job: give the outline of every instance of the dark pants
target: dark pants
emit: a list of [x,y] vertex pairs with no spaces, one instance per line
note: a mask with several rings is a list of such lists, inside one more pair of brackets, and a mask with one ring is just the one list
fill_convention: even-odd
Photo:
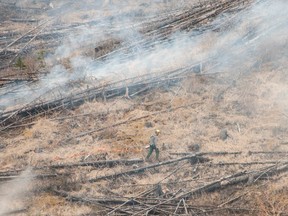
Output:
[[159,153],[160,153],[158,148],[154,145],[150,145],[147,157],[146,158],[146,159],[150,159],[149,158],[155,149],[156,155],[156,159],[159,160]]

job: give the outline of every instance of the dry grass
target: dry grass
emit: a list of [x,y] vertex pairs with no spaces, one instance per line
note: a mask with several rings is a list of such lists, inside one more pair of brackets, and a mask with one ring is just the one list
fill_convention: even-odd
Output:
[[78,204],[71,205],[71,204],[66,203],[64,199],[48,194],[43,194],[43,195],[36,197],[32,200],[32,203],[30,209],[28,213],[30,215],[36,216],[37,215],[61,215],[65,216],[74,215],[82,215],[87,214],[91,212],[91,208]]
[[[279,185],[277,184],[273,184],[267,187],[266,190],[262,190],[255,192],[252,196],[252,198],[254,198],[256,208],[259,210],[259,214],[262,215],[275,215],[273,216],[284,214],[288,212],[288,206],[287,187],[283,185],[279,187]],[[286,182],[287,184],[287,179]]]
[[[217,80],[200,77],[191,77],[182,84],[181,88],[177,87],[168,91],[157,91],[145,96],[144,100],[134,101],[123,99],[104,102],[93,102],[87,103],[75,110],[68,112],[68,116],[76,117],[59,120],[39,119],[33,126],[24,130],[19,136],[5,140],[7,147],[1,154],[1,169],[20,168],[27,165],[39,166],[47,164],[76,162],[91,158],[96,159],[100,157],[106,159],[145,157],[147,152],[144,147],[148,144],[150,136],[156,128],[160,128],[162,132],[159,138],[159,144],[161,148],[161,160],[172,159],[168,152],[186,152],[191,144],[198,143],[201,151],[243,151],[245,156],[237,157],[229,156],[214,158],[212,162],[244,162],[265,160],[265,158],[257,156],[249,156],[248,151],[255,150],[271,151],[275,149],[284,151],[286,147],[279,144],[280,140],[285,138],[287,119],[279,119],[279,113],[267,111],[260,116],[258,109],[248,115],[244,112],[239,112],[235,105],[231,106],[235,100],[240,105],[245,104],[249,94],[241,95],[234,93],[243,91],[244,84],[241,80],[236,87],[225,94],[224,100],[216,103],[211,95],[221,87]],[[284,182],[271,182],[271,189],[266,191],[261,188],[247,197],[248,208],[254,199],[262,214],[270,215],[281,211],[285,211],[287,200]],[[29,211],[35,215],[44,213],[60,215],[67,215],[77,207],[50,195],[38,195],[32,202],[32,206]],[[141,192],[145,187],[132,190],[126,187],[118,188],[119,182],[114,185],[107,183],[82,185],[77,191],[79,195],[99,196],[110,193],[107,188],[114,193],[130,195]],[[87,130],[104,127],[171,107],[175,107],[199,101],[195,106],[179,109],[172,112],[164,113],[144,119],[104,130],[98,133],[93,133],[62,144],[59,141]],[[133,185],[159,182],[168,173],[175,169],[175,165],[150,171],[146,175],[124,182]],[[99,170],[89,169],[73,170],[75,176],[68,181],[77,182],[85,179],[121,171],[128,168],[119,166],[112,169],[104,168]],[[214,203],[218,205],[228,200],[230,196],[235,195],[228,192],[223,194],[219,192],[207,195],[195,202],[210,204]],[[202,167],[203,176],[222,176],[244,167],[238,166],[210,170]],[[277,79],[270,80],[257,85],[257,90],[253,94],[261,95],[265,88]],[[195,175],[190,171],[180,172],[176,175],[171,177],[170,181]],[[229,137],[225,140],[220,139],[219,135],[223,127],[227,129]],[[79,214],[90,211],[90,207],[79,207]],[[266,101],[262,98],[249,105],[258,106]],[[277,101],[278,97],[277,90],[268,99]],[[193,188],[194,183],[184,183],[182,187]],[[174,192],[174,188],[165,186],[165,191]],[[243,199],[239,199],[239,204],[244,203]],[[39,154],[35,149],[43,149]],[[274,124],[279,120],[281,124]],[[277,106],[280,111],[282,106]],[[271,72],[266,72],[267,76]],[[210,181],[204,179],[203,182]],[[271,159],[280,159],[276,157]]]
[[[71,163],[87,161],[130,158],[144,158],[147,153],[145,147],[149,142],[149,138],[155,129],[160,129],[159,146],[161,150],[160,159],[165,160],[173,158],[169,153],[182,152],[187,152],[192,144],[200,144],[200,151],[240,151],[244,153],[240,156],[227,156],[211,158],[213,163],[222,162],[242,162],[285,159],[278,156],[249,155],[247,151],[287,151],[287,145],[281,145],[287,138],[288,124],[287,111],[287,78],[285,69],[277,69],[277,74],[269,64],[256,73],[241,74],[232,86],[231,80],[235,79],[235,74],[201,75],[191,76],[186,79],[178,86],[168,90],[156,90],[133,100],[121,98],[113,100],[88,102],[76,109],[36,119],[34,125],[26,127],[22,130],[14,130],[15,136],[6,137],[0,142],[5,144],[5,148],[0,150],[0,170],[20,169],[30,166],[41,166],[62,163]],[[193,167],[188,163],[180,163],[148,171],[144,174],[133,177],[87,184],[86,179],[131,169],[124,166],[97,169],[92,167],[73,168],[66,171],[73,174],[63,180],[63,187],[75,195],[92,197],[99,196],[117,196],[117,194],[128,196],[135,196],[161,180],[175,169],[176,173],[167,179],[164,183],[188,179],[200,175],[195,181],[182,183],[176,187],[163,183],[163,190],[168,193],[175,193],[179,188],[188,189],[236,172],[240,170],[257,169],[263,166],[246,167],[241,165],[222,167],[213,167],[205,166]],[[236,186],[225,190],[193,198],[190,204],[195,205],[219,205],[242,193],[244,187],[247,194],[233,203],[232,207],[256,208],[257,212],[246,212],[242,215],[278,215],[288,211],[287,186],[287,175],[281,175],[266,182],[264,186]],[[80,215],[89,214],[97,210],[89,206],[71,203],[48,192],[37,192],[29,202],[28,215]],[[72,68],[70,59],[83,55],[92,56],[93,52],[89,43],[70,53],[67,58],[59,59],[60,63],[68,69]],[[23,58],[27,71],[33,72],[38,70],[42,63],[34,56]],[[129,121],[135,118],[191,103],[195,105],[156,115],[136,121]],[[60,20],[63,23],[83,21],[83,13],[74,12]],[[76,138],[67,139],[89,130],[108,127],[124,121],[128,123]],[[204,43],[199,46],[202,51],[209,50],[215,39],[213,35],[209,35]],[[181,59],[173,65],[166,64],[166,69],[176,68],[185,60]],[[225,141],[219,137],[223,129],[227,129],[228,137]],[[114,49],[115,42],[105,46],[102,51]],[[47,185],[59,186],[59,182],[47,179]],[[92,10],[87,19],[99,15],[96,10]],[[133,72],[137,67],[137,62],[128,66]],[[19,31],[27,31],[27,26],[19,26]],[[8,74],[20,72],[10,68]],[[112,12],[107,9],[103,15],[107,16]],[[146,13],[157,9],[145,8]],[[227,210],[223,215],[232,215]],[[219,212],[212,212],[211,215],[219,215]],[[155,159],[154,153],[151,158],[153,163]],[[152,162],[146,162],[142,165],[148,165]],[[141,186],[137,184],[149,184]],[[159,3],[159,7],[164,6]]]

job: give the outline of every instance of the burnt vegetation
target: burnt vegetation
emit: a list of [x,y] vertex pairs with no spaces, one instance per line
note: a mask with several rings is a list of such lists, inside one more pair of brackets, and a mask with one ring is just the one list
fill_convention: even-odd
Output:
[[[287,104],[287,15],[281,11],[287,6],[283,0],[193,1],[98,1],[86,0],[85,4],[68,1],[15,1],[0,1],[0,69],[0,215],[200,215],[288,215],[287,177],[288,165],[287,125],[288,121]],[[160,150],[160,161],[155,161],[155,154],[146,162],[148,140],[156,128],[161,130],[157,146]]]

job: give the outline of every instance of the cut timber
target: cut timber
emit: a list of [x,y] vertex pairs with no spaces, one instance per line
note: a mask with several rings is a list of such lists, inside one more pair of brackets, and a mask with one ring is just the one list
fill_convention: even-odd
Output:
[[18,175],[17,177],[17,175],[7,176],[0,176],[0,181],[5,181],[15,179],[19,179],[17,180],[28,178],[33,178],[44,179],[58,177],[58,175],[56,174],[40,174],[42,175],[30,176],[22,177]]
[[28,23],[28,22],[31,23],[37,22],[40,20],[32,19],[17,19],[13,18],[15,19],[11,19],[9,20],[13,22]]
[[226,162],[214,163],[210,163],[209,166],[228,166],[233,165],[231,166],[236,165],[250,165],[265,164],[274,164],[281,163],[285,163],[288,161],[252,161],[250,162]]
[[27,210],[29,209],[24,208],[23,209],[19,209],[11,211],[4,212],[3,211],[1,215],[6,215],[4,216],[11,215],[15,215],[27,213]]
[[64,197],[68,197],[74,201],[81,200],[86,200],[92,203],[108,204],[117,205],[122,204],[131,205],[140,204],[137,201],[133,200],[125,200],[118,198],[100,198],[96,198],[78,197],[69,195],[67,192],[61,191],[54,191],[55,193]]
[[286,151],[249,151],[248,153],[249,155],[254,154],[288,154],[288,152]]
[[[58,164],[47,166],[37,167],[33,167],[33,170],[40,170],[49,168],[54,169],[61,168],[65,168],[81,166],[85,166],[104,167],[110,167],[118,165],[130,165],[135,164],[142,163],[145,161],[142,159],[122,159],[120,160],[105,160],[89,162],[85,162],[66,164]],[[11,170],[0,172],[0,182],[1,180],[2,179],[10,179],[18,177],[20,172],[24,171],[24,169],[20,169],[22,170]],[[35,177],[40,178],[51,177],[55,177],[58,175],[54,174],[48,174],[46,175],[42,174]]]
[[[242,154],[242,152],[202,152],[201,155],[228,155],[230,154],[235,155]],[[171,155],[178,155],[183,156],[195,154],[195,152],[180,152],[178,153],[168,153]]]
[[[47,167],[48,168],[65,168],[69,167],[86,166],[103,167],[111,167],[117,165],[130,165],[139,163],[143,163],[145,161],[142,159],[124,159],[120,160],[105,160],[90,162],[73,163],[69,164],[60,164],[48,166]],[[42,167],[38,168],[35,169],[39,169],[46,168],[46,167]]]
[[225,202],[217,206],[219,208],[224,206],[237,200],[249,193],[250,192],[246,192],[244,193],[232,198]]
[[107,179],[116,178],[123,175],[127,175],[138,174],[144,172],[149,169],[155,168],[161,166],[179,162],[179,161],[188,160],[193,161],[197,160],[201,162],[202,161],[206,161],[209,159],[201,157],[201,155],[197,154],[193,155],[192,155],[184,157],[177,159],[161,162],[147,166],[139,168],[126,171],[108,175],[96,177],[89,180],[89,182],[96,182],[103,179]]

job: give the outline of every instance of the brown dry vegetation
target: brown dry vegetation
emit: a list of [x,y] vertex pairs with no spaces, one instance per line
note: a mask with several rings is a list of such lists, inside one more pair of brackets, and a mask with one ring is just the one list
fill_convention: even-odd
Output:
[[[227,91],[220,102],[215,100],[215,96],[219,93],[219,89],[226,89],[225,85],[219,84],[219,77],[193,76],[177,87],[168,91],[162,90],[151,92],[133,101],[123,98],[105,102],[98,101],[87,103],[75,110],[53,116],[38,119],[33,126],[20,130],[17,137],[4,139],[5,148],[1,152],[1,170],[21,169],[30,166],[40,166],[61,163],[78,162],[88,160],[131,158],[143,158],[147,153],[145,149],[151,134],[156,128],[160,128],[162,132],[160,138],[161,160],[165,161],[173,157],[168,153],[186,152],[191,144],[200,143],[202,152],[213,151],[240,151],[244,153],[240,156],[225,156],[213,158],[213,163],[220,162],[242,162],[274,160],[286,160],[277,156],[269,156],[249,155],[247,151],[287,151],[287,145],[282,145],[286,138],[287,124],[287,117],[283,116],[280,110],[270,109],[263,98],[263,92],[269,95],[269,101],[277,101],[278,90],[270,87],[279,83],[279,75],[267,70],[257,74],[247,75],[238,80],[235,86]],[[92,213],[95,209],[85,205],[72,204],[49,193],[42,193],[40,188],[50,184],[61,185],[62,189],[74,191],[73,195],[92,197],[120,194],[127,196],[134,196],[150,185],[136,186],[143,184],[153,184],[158,182],[180,164],[156,169],[134,177],[96,183],[84,183],[87,179],[127,169],[123,167],[96,169],[91,168],[71,169],[72,176],[62,179],[67,183],[51,181],[41,186],[33,199],[29,201],[29,215],[43,214],[54,215],[79,215]],[[242,215],[280,215],[288,211],[287,183],[287,175],[274,177],[256,185],[246,186],[237,186],[209,194],[200,196],[186,203],[194,205],[218,206],[235,196],[243,195],[234,202],[231,208],[243,208]],[[216,177],[224,176],[237,170],[244,170],[249,168],[241,165],[227,166],[216,168],[201,165],[195,170],[190,164],[180,163],[181,169],[169,178],[168,183],[179,179],[184,180],[199,175],[195,182],[208,182]],[[188,107],[142,119],[78,138],[67,141],[66,138],[94,128],[99,128],[159,111],[177,107],[187,104],[193,104]],[[163,189],[167,193],[172,192],[179,187],[183,189],[194,182],[180,184],[176,187],[169,185],[163,184]],[[219,134],[224,127],[228,130],[229,138],[224,141],[219,138]],[[257,90],[252,93],[248,92],[242,95],[244,85],[255,89],[255,80],[257,80]],[[259,168],[264,165],[253,165],[250,169]],[[220,212],[212,212],[207,215],[218,215]],[[254,103],[249,102],[252,96]]]
[[[288,120],[286,94],[288,81],[285,67],[276,67],[274,62],[267,60],[261,67],[255,68],[251,73],[235,70],[228,73],[202,74],[191,74],[174,87],[153,89],[132,99],[124,96],[108,100],[99,99],[87,102],[72,110],[59,110],[36,117],[25,125],[18,125],[1,133],[0,148],[0,172],[15,171],[18,177],[19,172],[28,169],[23,175],[8,183],[4,180],[0,184],[0,215],[10,211],[21,210],[17,215],[106,215],[108,210],[99,205],[62,197],[54,191],[66,191],[72,196],[86,198],[118,197],[127,199],[135,197],[160,183],[163,194],[158,196],[154,194],[159,200],[172,197],[235,173],[256,170],[270,165],[264,164],[247,165],[243,164],[227,165],[219,165],[219,163],[240,163],[278,161],[287,161],[288,146],[287,142]],[[191,206],[190,215],[242,215],[288,215],[288,202],[287,173],[270,176],[264,174],[262,178],[223,188],[217,191],[190,196],[186,201],[187,205]],[[238,155],[207,156],[210,162],[191,164],[187,160],[165,166],[161,166],[136,175],[124,175],[118,178],[106,179],[90,183],[90,179],[156,163],[154,153],[150,161],[131,166],[95,167],[91,166],[75,167],[68,167],[61,169],[50,169],[44,166],[63,164],[119,159],[145,158],[150,136],[156,129],[160,129],[161,133],[159,138],[160,160],[165,161],[180,157],[172,153],[192,152],[194,144],[199,144],[201,152],[242,152]],[[42,60],[37,54],[22,58],[26,67],[21,72],[28,76],[44,67]],[[84,55],[92,56],[94,52],[85,45],[71,54],[67,57],[57,60],[68,69],[72,68],[70,58]],[[82,22],[85,12],[73,13],[59,21],[64,23],[69,21]],[[10,75],[14,73],[19,76],[19,69],[10,68],[0,71]],[[114,41],[107,45],[107,39],[103,52],[114,50]],[[251,151],[282,152],[282,154],[251,154]],[[276,61],[281,65],[287,65],[287,58],[283,56]],[[204,50],[213,43],[214,38],[207,38],[210,42],[202,45]],[[92,132],[82,136],[77,136],[84,132],[102,128],[97,132]],[[221,135],[225,129],[228,134],[227,139],[222,139]],[[186,215],[183,208],[182,212],[173,215]],[[16,191],[11,194],[9,189],[14,187]],[[51,177],[43,176],[50,174],[57,175]],[[31,167],[41,168],[30,171]],[[159,215],[170,215],[163,212]],[[9,30],[6,25],[2,28]],[[3,202],[6,206],[1,209]],[[172,215],[176,207],[173,206]],[[95,11],[90,11],[92,16]]]

